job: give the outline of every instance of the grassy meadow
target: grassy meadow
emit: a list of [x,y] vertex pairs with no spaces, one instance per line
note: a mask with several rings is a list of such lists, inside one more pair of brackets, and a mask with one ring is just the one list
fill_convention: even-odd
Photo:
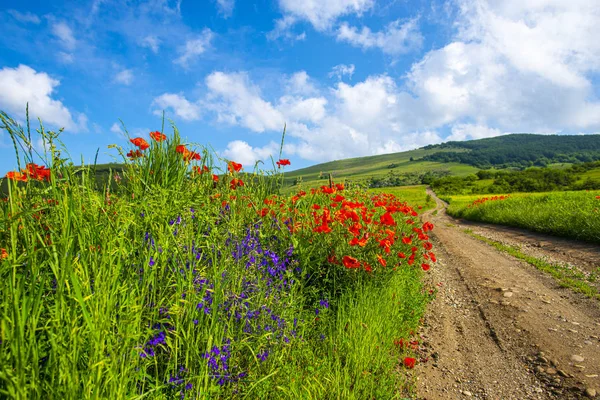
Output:
[[[346,188],[341,184],[281,195],[283,160],[271,170],[244,171],[234,160],[220,160],[208,150],[187,145],[174,125],[167,135],[162,130],[112,147],[125,166],[119,172],[109,171],[106,182],[96,180],[92,166],[75,167],[67,158],[57,133],[39,129],[37,134],[19,126],[5,114],[0,115],[15,148],[20,169],[8,173],[4,179],[9,194],[0,203],[0,397],[19,399],[371,399],[410,398],[413,388],[409,370],[418,360],[414,335],[431,293],[421,279],[436,260],[427,233],[434,226],[418,221],[418,205],[429,206],[422,187],[396,195]],[[31,144],[39,134],[49,152],[38,155]]]
[[566,191],[562,192],[524,193],[477,195],[453,195],[441,196],[445,201],[449,202],[448,213],[453,216],[475,221],[479,221],[523,228],[538,232],[575,239],[600,243],[600,191]]
[[414,185],[424,173],[445,174],[456,176],[465,176],[476,173],[479,169],[469,165],[457,163],[443,163],[432,161],[424,161],[420,159],[432,153],[446,150],[434,150],[418,149],[405,152],[339,160],[325,163],[285,173],[285,187],[293,187],[299,184],[310,187],[317,187],[327,183],[330,173],[336,181],[344,181],[366,187],[371,180],[403,179],[407,182],[402,185]]

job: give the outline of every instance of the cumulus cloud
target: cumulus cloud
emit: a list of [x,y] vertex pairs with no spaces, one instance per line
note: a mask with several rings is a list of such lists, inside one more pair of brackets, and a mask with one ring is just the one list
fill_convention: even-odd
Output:
[[391,55],[398,55],[406,53],[421,47],[423,41],[423,37],[419,31],[416,18],[403,23],[399,19],[387,25],[384,30],[377,32],[373,32],[368,27],[364,27],[360,30],[355,27],[351,27],[348,23],[343,23],[338,30],[337,35],[337,40],[347,42],[356,47],[360,47],[364,49],[378,48],[385,53]]
[[515,1],[499,2],[460,2],[459,32],[452,42],[439,49],[429,51],[422,60],[414,65],[408,75],[408,85],[421,104],[426,105],[430,116],[438,125],[471,118],[503,130],[526,132],[543,132],[570,129],[598,129],[600,105],[593,93],[589,74],[600,71],[600,45],[595,39],[593,27],[600,23],[600,2],[562,2],[551,0],[540,1],[520,3]]
[[[567,2],[556,0],[516,1],[457,0],[455,32],[447,43],[426,53],[399,79],[386,74],[368,76],[362,82],[341,82],[344,76],[352,77],[354,67],[341,64],[332,69],[330,76],[338,78],[330,87],[319,85],[304,71],[283,77],[279,92],[262,93],[247,72],[214,72],[205,79],[206,95],[198,100],[218,122],[244,127],[255,132],[280,135],[284,120],[287,124],[286,153],[317,162],[351,157],[402,151],[446,140],[465,140],[485,138],[513,132],[596,132],[600,130],[600,103],[594,81],[600,70],[600,42],[596,41],[595,27],[600,25],[600,3],[577,0]],[[395,22],[377,32],[344,24],[336,31],[340,39],[365,49],[377,48],[391,55],[400,54],[413,46],[408,38],[411,32],[417,37],[416,20],[403,23]],[[280,4],[290,26],[297,21],[304,20],[329,30],[337,17],[313,17],[310,12],[329,4],[305,2],[288,3],[282,0]],[[254,160],[267,153],[264,147],[255,147],[248,141],[228,146],[229,155],[247,152]],[[292,7],[304,8],[303,13]]]
[[461,141],[486,138],[498,136],[511,133],[512,132],[502,132],[501,130],[489,127],[484,125],[470,124],[454,124],[451,129],[451,134],[445,139],[448,141]]
[[299,71],[290,76],[286,83],[286,88],[289,93],[307,95],[318,93],[318,91],[308,74],[304,71]]
[[254,147],[244,141],[239,140],[235,140],[228,143],[227,147],[221,154],[222,157],[242,164],[245,170],[251,170],[259,159],[268,165],[271,157],[275,158],[279,152],[279,145],[273,141],[262,147]]
[[292,0],[279,0],[279,5],[285,16],[293,17],[294,20],[305,20],[311,23],[317,31],[324,31],[330,28],[336,21],[341,16],[352,14],[360,15],[371,8],[372,8],[375,2],[374,0],[306,0],[302,1]]
[[206,85],[209,91],[208,100],[208,105],[217,115],[219,121],[243,126],[255,132],[262,132],[272,130],[281,130],[284,124],[284,116],[271,103],[262,99],[259,88],[250,82],[246,73],[231,73],[215,72],[206,77]]
[[87,131],[87,117],[83,114],[78,114],[75,121],[71,112],[62,102],[53,98],[54,91],[61,81],[52,78],[44,72],[38,72],[26,65],[20,65],[16,68],[10,68],[6,67],[0,70],[0,107],[9,112],[19,115],[24,115],[25,107],[29,103],[30,118],[34,120],[39,117],[47,124],[65,128],[68,131]]
[[152,106],[157,107],[153,112],[155,115],[162,116],[163,110],[171,110],[179,117],[187,121],[200,120],[201,112],[200,106],[196,103],[191,102],[186,99],[183,94],[165,93],[153,99]]
[[123,70],[117,73],[114,78],[115,82],[125,85],[130,85],[133,81],[133,73],[131,69],[123,69]]
[[344,76],[346,76],[347,75],[350,80],[355,71],[355,67],[354,64],[347,65],[343,64],[339,64],[339,65],[334,66],[331,71],[328,75],[330,78],[337,77],[338,80],[342,80]]
[[213,32],[209,29],[205,28],[200,35],[186,41],[186,43],[178,49],[179,57],[173,61],[185,68],[188,67],[189,63],[193,61],[208,49],[214,36]]

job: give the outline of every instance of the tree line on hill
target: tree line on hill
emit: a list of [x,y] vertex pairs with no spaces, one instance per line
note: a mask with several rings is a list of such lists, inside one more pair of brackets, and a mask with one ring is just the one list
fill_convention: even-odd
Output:
[[[535,167],[524,170],[511,171],[507,170],[480,170],[475,174],[464,177],[452,176],[442,177],[431,182],[431,186],[438,194],[472,194],[526,192],[539,192],[569,190],[593,190],[600,189],[600,180],[589,178],[581,179],[581,174],[594,169],[600,169],[600,161],[577,164],[563,169],[539,168]],[[491,183],[481,182],[491,180]]]
[[560,135],[513,134],[491,138],[462,142],[449,142],[437,145],[429,145],[424,148],[430,150],[438,149],[443,151],[425,156],[422,160],[442,162],[455,162],[467,164],[483,169],[492,168],[526,168],[534,166],[543,167],[553,163],[579,163],[600,160],[600,135],[580,135],[576,136]]

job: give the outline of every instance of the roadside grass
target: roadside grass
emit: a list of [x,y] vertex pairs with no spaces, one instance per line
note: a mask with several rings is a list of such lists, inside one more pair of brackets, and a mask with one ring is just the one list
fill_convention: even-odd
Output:
[[442,196],[449,203],[448,214],[453,216],[471,220],[517,227],[547,234],[591,242],[600,243],[600,191],[574,191],[569,192],[519,193],[508,194],[508,199],[497,199],[498,194],[479,195]]
[[568,288],[589,298],[600,300],[600,293],[596,287],[590,284],[596,282],[598,278],[595,274],[591,274],[587,275],[569,265],[550,263],[541,259],[523,253],[518,247],[510,246],[475,233],[469,229],[462,230],[472,237],[484,242],[493,247],[516,258],[524,261],[538,269],[551,275],[559,284],[562,287]]
[[[173,399],[234,399],[275,398],[332,399],[401,398],[414,389],[401,364],[411,351],[397,343],[407,343],[418,326],[429,295],[422,282],[428,248],[427,226],[412,222],[417,212],[392,195],[344,189],[341,185],[287,195],[279,194],[274,184],[283,180],[279,170],[243,173],[229,160],[220,160],[206,149],[185,143],[175,126],[167,139],[149,140],[148,148],[129,148],[113,147],[125,165],[119,174],[109,171],[107,182],[98,183],[91,168],[73,166],[55,131],[38,130],[49,153],[36,154],[33,135],[4,114],[0,114],[14,145],[20,167],[7,182],[9,194],[0,205],[0,397],[24,399]],[[38,171],[48,171],[34,162],[49,167],[48,179],[41,179]],[[363,245],[350,244],[356,238],[366,239]],[[410,244],[399,239],[410,236]],[[399,258],[399,251],[411,257]]]

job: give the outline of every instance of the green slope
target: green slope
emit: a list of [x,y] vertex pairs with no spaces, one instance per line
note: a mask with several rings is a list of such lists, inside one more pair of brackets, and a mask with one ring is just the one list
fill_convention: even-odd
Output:
[[600,160],[600,135],[552,135],[513,134],[504,136],[461,142],[449,142],[404,152],[332,161],[293,171],[285,174],[285,187],[297,186],[301,180],[303,187],[319,186],[328,183],[329,173],[336,182],[344,181],[362,184],[370,187],[409,185],[428,182],[429,178],[435,179],[446,176],[468,176],[483,168],[504,169],[522,169],[532,166],[549,166],[555,168],[565,168],[574,163],[586,162]]

